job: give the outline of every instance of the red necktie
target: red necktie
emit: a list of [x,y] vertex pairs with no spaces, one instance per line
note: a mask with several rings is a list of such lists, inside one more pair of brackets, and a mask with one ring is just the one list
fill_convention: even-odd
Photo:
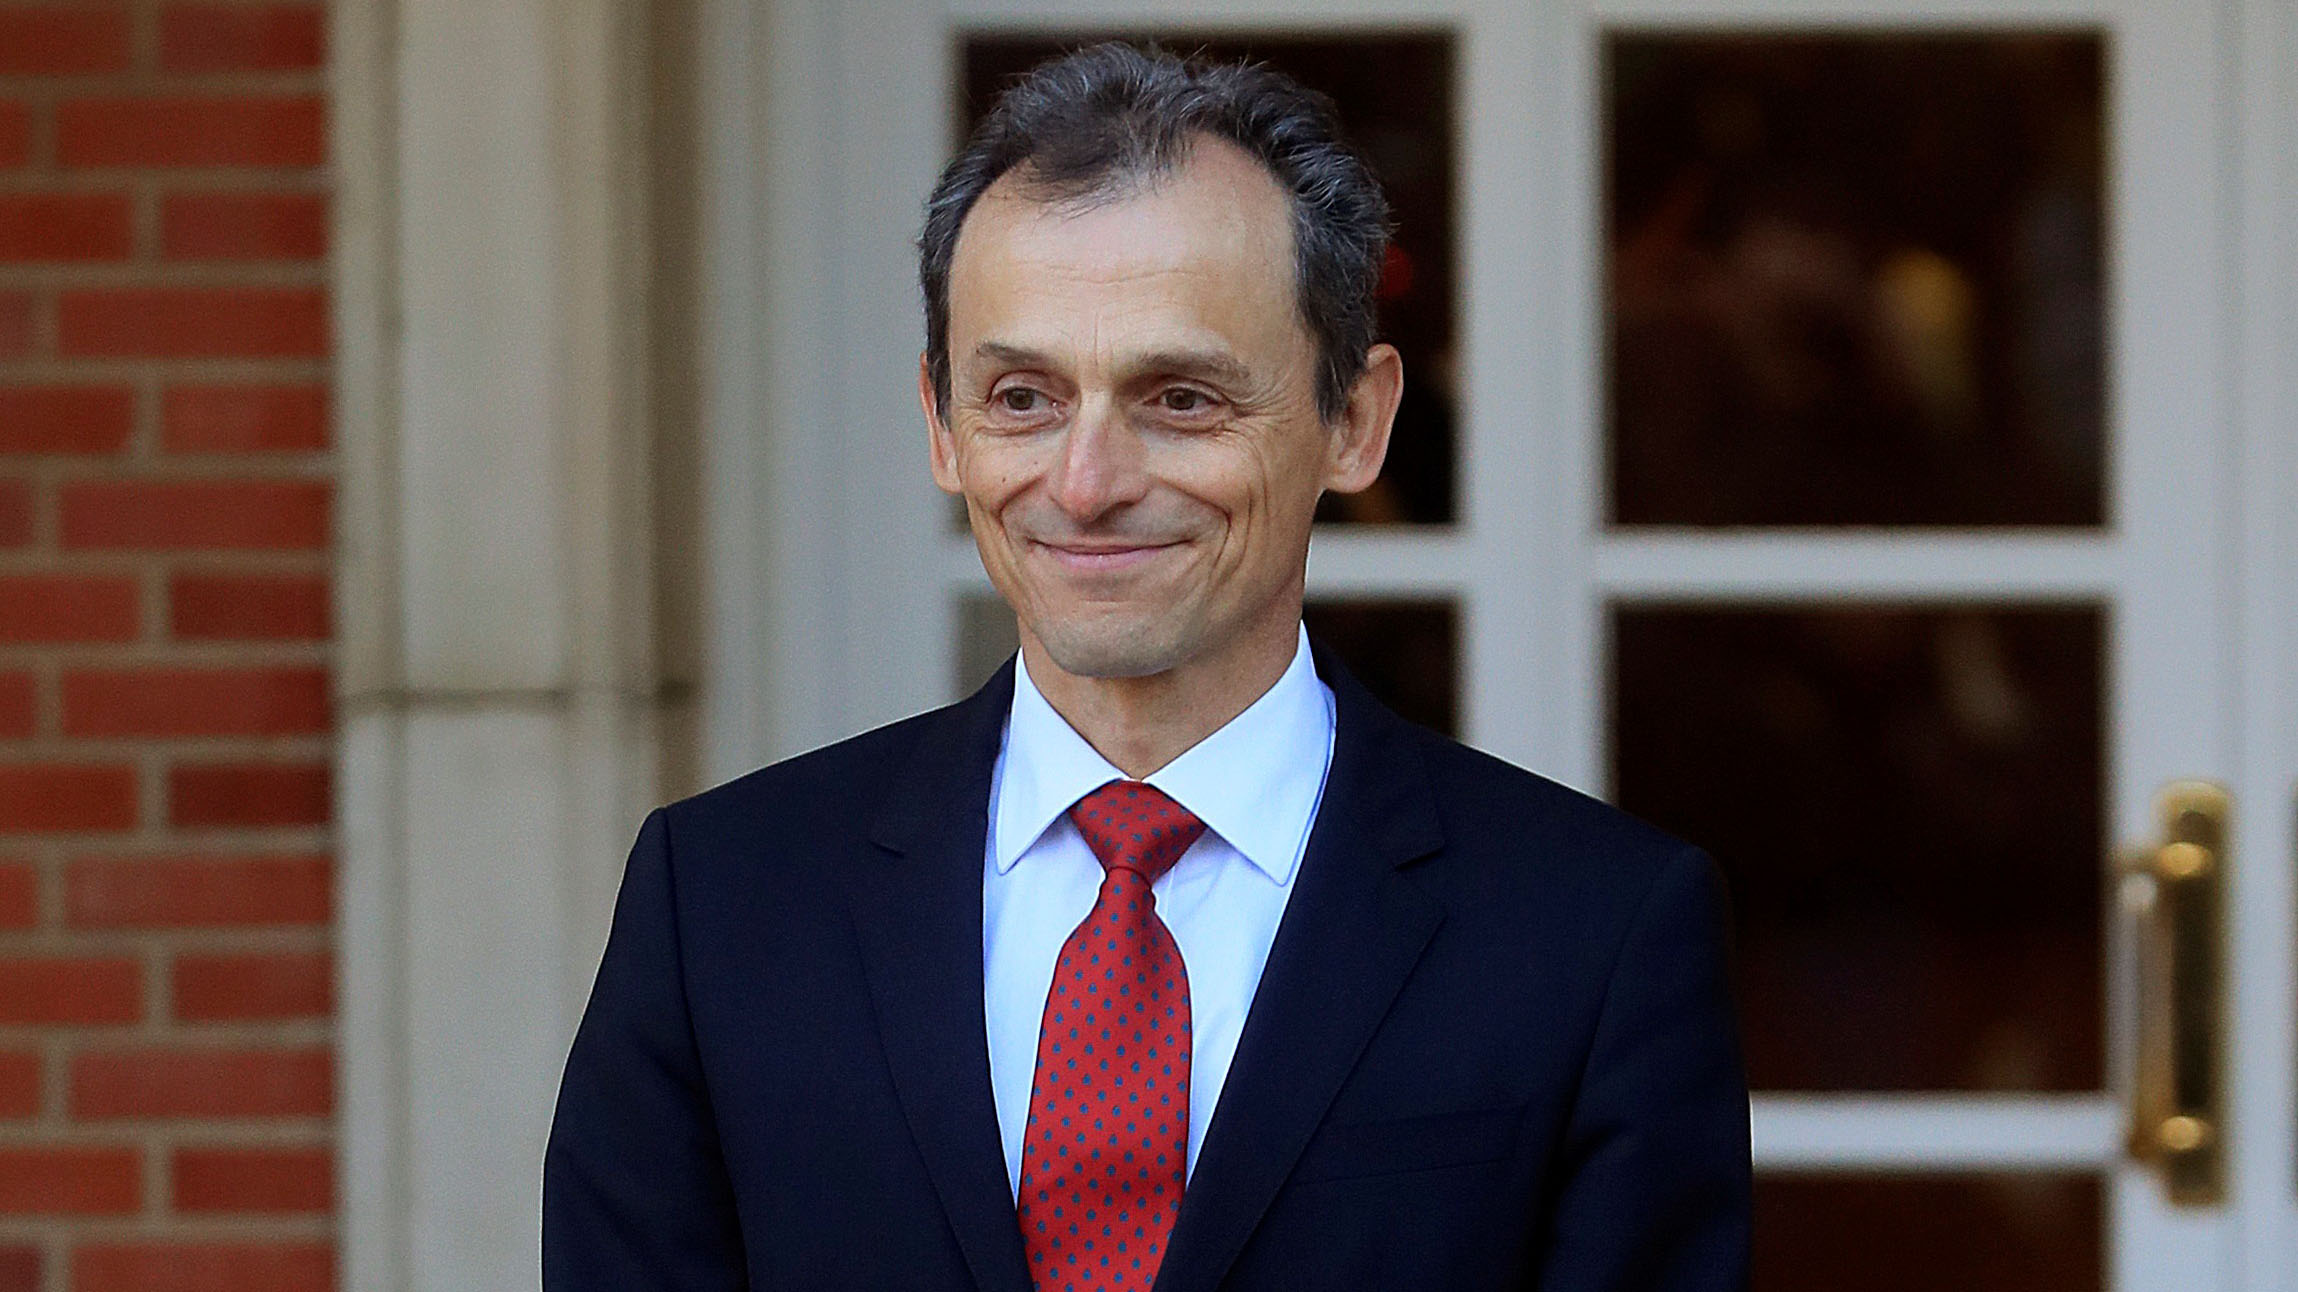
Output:
[[1155,1278],[1177,1213],[1185,1179],[1191,1043],[1189,988],[1180,952],[1155,910],[1150,885],[1204,832],[1205,824],[1161,792],[1141,782],[1114,781],[1080,799],[1068,814],[1106,871],[1094,907],[1063,944],[1041,1022],[1017,1209],[1036,1292],[1147,1292]]

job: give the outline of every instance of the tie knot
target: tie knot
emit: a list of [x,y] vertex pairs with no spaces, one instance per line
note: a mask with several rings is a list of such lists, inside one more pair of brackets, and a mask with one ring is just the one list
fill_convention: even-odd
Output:
[[1113,781],[1086,795],[1070,808],[1069,816],[1105,870],[1120,868],[1136,871],[1147,882],[1155,882],[1207,828],[1202,821],[1162,792],[1140,781]]

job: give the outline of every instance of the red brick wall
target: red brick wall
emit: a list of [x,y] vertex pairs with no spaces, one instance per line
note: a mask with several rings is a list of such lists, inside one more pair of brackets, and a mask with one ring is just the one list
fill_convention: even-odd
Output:
[[323,11],[317,3],[0,0],[0,1292],[265,1292],[330,1286],[333,1276],[329,605],[330,512]]

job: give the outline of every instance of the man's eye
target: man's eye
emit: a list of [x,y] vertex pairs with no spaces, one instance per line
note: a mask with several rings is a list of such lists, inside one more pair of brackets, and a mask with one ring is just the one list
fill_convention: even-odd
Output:
[[1037,411],[1042,407],[1044,397],[1041,392],[1025,387],[1010,387],[996,393],[992,398],[1006,411],[1017,413],[1027,413]]
[[1179,413],[1188,413],[1201,411],[1210,405],[1212,399],[1202,391],[1185,387],[1169,388],[1161,393],[1160,402],[1166,410]]

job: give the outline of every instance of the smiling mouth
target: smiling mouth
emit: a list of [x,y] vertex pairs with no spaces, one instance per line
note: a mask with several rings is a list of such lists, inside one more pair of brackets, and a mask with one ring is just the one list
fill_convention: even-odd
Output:
[[1081,573],[1099,573],[1120,571],[1150,560],[1159,554],[1180,546],[1179,542],[1140,544],[1059,544],[1040,541],[1036,545],[1063,567]]

